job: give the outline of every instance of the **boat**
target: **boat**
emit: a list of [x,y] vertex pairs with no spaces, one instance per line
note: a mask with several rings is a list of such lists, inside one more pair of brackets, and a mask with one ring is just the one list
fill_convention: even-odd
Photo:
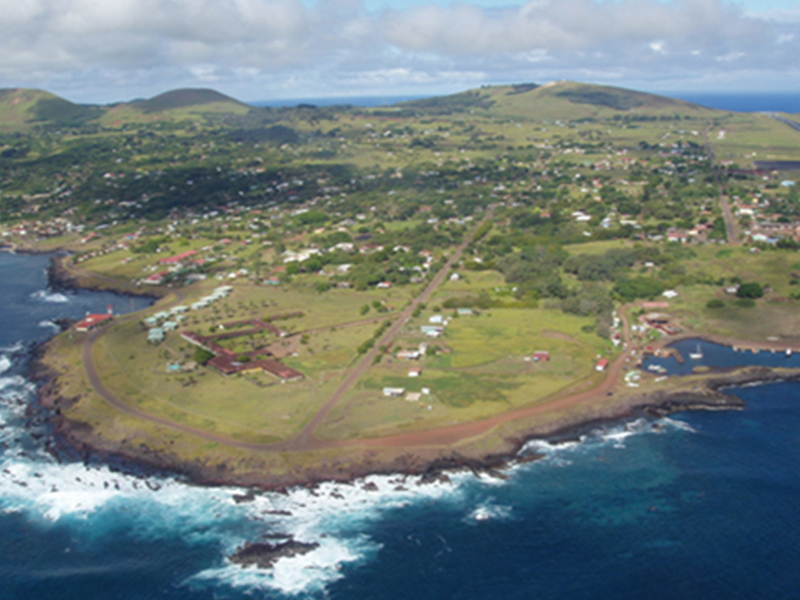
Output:
[[786,350],[786,355],[787,357],[791,357],[792,355],[792,349],[790,348]]
[[695,352],[690,352],[689,355],[690,359],[697,360],[699,360],[703,358],[703,354],[701,349],[700,344],[698,344]]

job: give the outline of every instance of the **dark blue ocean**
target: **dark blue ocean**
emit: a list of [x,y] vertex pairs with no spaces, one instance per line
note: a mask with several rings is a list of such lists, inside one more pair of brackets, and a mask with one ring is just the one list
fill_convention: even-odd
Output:
[[[87,292],[55,294],[47,289],[45,257],[0,254],[0,445],[0,598],[77,600],[96,599],[242,599],[265,598],[396,599],[621,599],[798,598],[800,577],[800,384],[786,383],[735,390],[749,404],[746,411],[683,414],[656,420],[640,418],[597,428],[566,444],[531,441],[525,451],[543,453],[545,459],[507,469],[507,479],[460,474],[429,486],[399,475],[368,478],[379,490],[363,489],[367,481],[259,496],[252,503],[235,504],[233,488],[201,488],[164,476],[135,477],[102,466],[55,460],[44,449],[46,428],[27,426],[26,405],[34,403],[35,389],[26,377],[30,343],[46,339],[55,329],[47,322],[60,317],[81,317],[86,310],[103,310],[110,301],[119,312],[140,308],[143,302]],[[224,557],[245,542],[278,532],[321,545],[312,554],[279,561],[273,570],[239,569]]]

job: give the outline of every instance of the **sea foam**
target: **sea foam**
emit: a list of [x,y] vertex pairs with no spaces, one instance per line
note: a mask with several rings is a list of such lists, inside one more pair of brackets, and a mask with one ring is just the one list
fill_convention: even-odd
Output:
[[46,290],[40,290],[31,294],[30,297],[34,299],[42,302],[55,303],[65,303],[69,302],[69,297],[61,293],[53,292]]
[[[219,560],[183,582],[188,587],[234,588],[247,593],[324,594],[327,587],[344,576],[344,567],[370,560],[382,547],[368,535],[371,526],[396,510],[426,502],[449,503],[472,524],[513,518],[513,507],[486,494],[514,482],[514,471],[527,465],[506,469],[508,478],[457,472],[440,481],[423,483],[420,477],[399,475],[370,476],[350,483],[324,483],[312,488],[291,489],[288,494],[260,493],[250,502],[237,503],[233,497],[246,491],[232,487],[207,488],[190,485],[170,477],[137,477],[112,471],[109,467],[92,467],[79,463],[59,463],[43,450],[32,451],[13,446],[0,455],[0,510],[22,514],[31,522],[46,526],[55,522],[66,524],[78,534],[90,536],[110,536],[117,532],[147,540],[180,538],[191,544],[212,544],[220,549]],[[671,418],[652,422],[642,419],[591,431],[579,440],[557,445],[537,439],[526,444],[520,454],[538,453],[544,455],[546,465],[567,465],[569,454],[602,444],[620,448],[628,437],[666,429],[684,429],[682,422]],[[300,542],[319,544],[308,554],[279,558],[271,568],[240,567],[227,558],[247,543],[265,540],[265,536],[288,536]],[[26,401],[32,398],[36,388],[22,376],[0,376],[0,419],[5,422],[4,436],[21,437],[27,435],[21,425]],[[0,372],[6,371],[13,365],[8,356],[0,355]]]

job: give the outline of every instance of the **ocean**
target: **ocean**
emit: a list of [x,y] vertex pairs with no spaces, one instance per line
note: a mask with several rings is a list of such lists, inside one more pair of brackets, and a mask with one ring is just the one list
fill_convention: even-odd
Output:
[[[660,92],[653,93],[685,100],[711,108],[744,112],[781,112],[800,115],[800,94],[782,93],[720,93],[698,92]],[[293,107],[303,103],[317,106],[351,105],[365,107],[373,107],[388,106],[402,102],[430,97],[432,95],[411,95],[409,96],[364,96],[342,97],[325,97],[305,99],[281,99],[250,102],[253,106],[277,108],[282,107]]]
[[[0,255],[0,462],[0,599],[282,599],[286,598],[365,599],[506,599],[617,598],[622,599],[797,598],[800,573],[800,384],[781,383],[735,389],[749,406],[745,411],[686,413],[658,419],[638,417],[597,427],[560,444],[531,440],[522,453],[540,452],[542,460],[509,467],[502,478],[460,473],[430,484],[402,475],[376,476],[354,482],[257,495],[252,502],[236,503],[232,497],[243,489],[199,487],[166,475],[120,473],[104,465],[54,459],[45,449],[48,429],[27,407],[35,405],[36,388],[28,376],[31,349],[56,332],[52,320],[102,310],[111,302],[118,312],[141,309],[147,301],[93,292],[57,292],[47,288],[47,256]],[[320,546],[309,554],[279,560],[272,570],[241,569],[225,558],[239,546],[281,533]]]

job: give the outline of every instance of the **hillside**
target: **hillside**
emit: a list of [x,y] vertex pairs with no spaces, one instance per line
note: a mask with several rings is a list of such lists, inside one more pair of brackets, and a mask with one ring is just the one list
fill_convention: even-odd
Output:
[[166,92],[147,100],[134,101],[130,104],[147,112],[158,112],[185,109],[195,109],[205,111],[210,110],[232,112],[240,112],[249,110],[248,106],[237,100],[214,90],[186,88]]
[[100,107],[75,104],[49,92],[37,89],[15,88],[0,90],[0,129],[7,130],[23,129],[34,124],[70,125],[79,123],[100,115]]
[[561,119],[568,120],[612,117],[623,113],[657,117],[677,114],[695,116],[708,116],[715,111],[692,103],[667,97],[615,87],[564,81],[540,85],[532,83],[502,86],[489,86],[452,95],[426,99],[404,103],[397,106],[437,114],[485,110],[496,116],[557,120]]

